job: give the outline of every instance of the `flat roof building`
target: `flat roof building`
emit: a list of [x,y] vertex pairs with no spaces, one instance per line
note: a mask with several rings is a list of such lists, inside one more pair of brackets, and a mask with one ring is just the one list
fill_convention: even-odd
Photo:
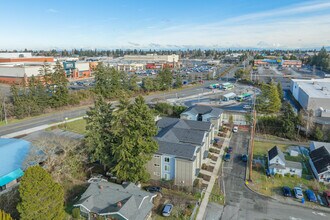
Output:
[[291,79],[290,89],[295,99],[298,101],[302,108],[308,111],[313,110],[316,116],[322,116],[322,112],[326,112],[330,110],[330,79],[313,79],[309,80],[303,79]]

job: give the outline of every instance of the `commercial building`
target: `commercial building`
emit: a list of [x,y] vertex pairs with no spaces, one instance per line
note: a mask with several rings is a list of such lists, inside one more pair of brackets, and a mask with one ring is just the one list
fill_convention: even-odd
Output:
[[300,60],[284,60],[281,58],[270,58],[272,57],[265,59],[255,59],[254,61],[254,65],[257,66],[261,66],[276,65],[284,67],[294,67],[301,68],[302,64],[302,61]]
[[34,56],[33,57],[31,53],[0,53],[0,63],[13,63],[34,62],[32,63],[41,62],[54,62],[54,58],[52,57],[48,57]]
[[290,89],[293,96],[299,103],[304,110],[308,111],[312,110],[315,116],[320,117],[330,117],[330,79],[313,79],[309,80],[305,79],[292,79],[290,85]]
[[159,148],[147,165],[147,169],[151,176],[151,179],[158,180],[164,179],[167,180],[174,180],[174,185],[187,186],[193,186],[193,182],[197,177],[202,166],[202,164],[206,162],[209,148],[214,139],[214,127],[210,122],[186,120],[175,118],[162,118],[157,123],[159,131],[155,138],[159,145]]
[[89,62],[85,62],[69,61],[64,61],[63,63],[63,67],[68,78],[74,78],[72,79],[81,78],[90,77],[91,75],[91,71]]

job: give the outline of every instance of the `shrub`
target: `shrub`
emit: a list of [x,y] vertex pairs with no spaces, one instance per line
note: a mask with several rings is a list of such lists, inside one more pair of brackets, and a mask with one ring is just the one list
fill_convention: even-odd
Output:
[[78,219],[80,216],[80,209],[78,208],[74,208],[72,211],[72,215],[74,219]]
[[281,178],[284,177],[280,174],[277,173],[273,176],[276,178]]
[[[286,177],[290,177],[291,176],[290,173],[286,173],[284,176]],[[293,176],[293,175],[292,175]]]
[[292,174],[291,177],[295,178],[299,178],[300,177],[296,174]]
[[208,166],[204,163],[202,165],[202,169],[207,170]]

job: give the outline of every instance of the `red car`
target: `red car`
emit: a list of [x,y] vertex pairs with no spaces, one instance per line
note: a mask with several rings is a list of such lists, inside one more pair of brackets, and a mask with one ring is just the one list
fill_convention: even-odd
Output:
[[324,193],[323,191],[323,196],[324,196],[327,203],[327,206],[330,207],[330,191],[325,191]]

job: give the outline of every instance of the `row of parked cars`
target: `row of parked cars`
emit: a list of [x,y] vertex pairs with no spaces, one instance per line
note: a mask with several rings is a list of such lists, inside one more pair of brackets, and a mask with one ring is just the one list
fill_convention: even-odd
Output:
[[[292,191],[291,188],[287,186],[285,186],[281,189],[283,190],[283,195],[287,197],[293,197],[293,196],[298,199],[302,199],[303,200],[305,198],[301,187],[294,187]],[[316,195],[312,190],[308,189],[306,190],[305,191],[306,196],[308,200],[308,201],[317,203],[318,201],[318,199]],[[330,207],[330,191],[325,191],[323,194],[323,195],[325,202],[324,206],[325,205],[329,207]]]

